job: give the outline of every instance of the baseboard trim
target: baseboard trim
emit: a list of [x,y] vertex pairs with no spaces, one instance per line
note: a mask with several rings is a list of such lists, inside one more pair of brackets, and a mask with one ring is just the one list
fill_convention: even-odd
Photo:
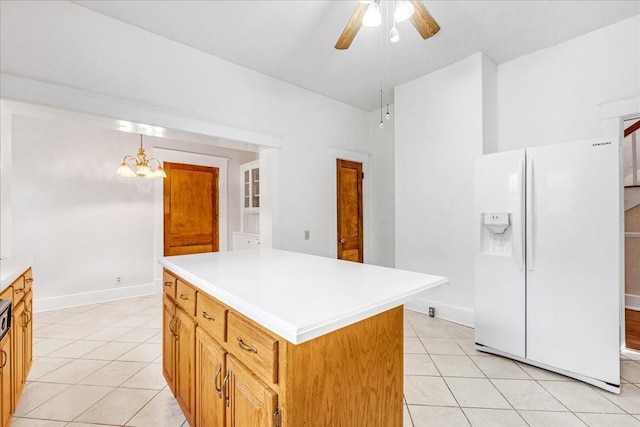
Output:
[[435,317],[456,323],[471,327],[474,327],[474,311],[463,307],[447,304],[440,301],[419,298],[405,304],[406,309],[407,308],[421,313],[428,314],[428,307],[435,307]]
[[640,296],[638,295],[629,294],[625,294],[625,308],[627,309],[636,311],[640,311]]
[[154,281],[153,283],[131,286],[115,288],[59,296],[40,298],[34,298],[33,303],[33,310],[35,313],[57,309],[66,308],[115,300],[153,294],[157,293],[158,286]]

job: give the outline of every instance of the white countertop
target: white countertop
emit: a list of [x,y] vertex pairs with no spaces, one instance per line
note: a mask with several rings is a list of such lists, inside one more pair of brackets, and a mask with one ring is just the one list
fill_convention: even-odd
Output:
[[423,295],[430,289],[447,283],[448,279],[443,277],[345,261],[273,249],[262,249],[222,252],[166,257],[159,260],[161,264],[177,275],[283,338],[296,345],[396,307]]
[[11,258],[0,260],[0,292],[2,291],[12,284],[14,280],[23,274],[33,263],[33,258]]

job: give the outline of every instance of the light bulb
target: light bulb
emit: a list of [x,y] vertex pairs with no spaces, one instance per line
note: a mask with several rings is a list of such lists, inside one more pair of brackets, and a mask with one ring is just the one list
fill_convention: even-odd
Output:
[[395,43],[398,42],[400,38],[399,33],[395,25],[395,23],[389,33],[391,43]]
[[387,110],[387,112],[385,116],[387,120],[389,120],[391,116],[389,112]]
[[381,130],[382,129],[384,128],[384,124],[381,120],[378,126]]
[[362,25],[366,27],[378,27],[381,23],[381,15],[378,3],[374,2],[369,4],[366,11],[362,21]]
[[409,1],[403,0],[398,0],[396,4],[394,18],[396,22],[401,22],[409,18],[414,14],[415,10],[413,5]]

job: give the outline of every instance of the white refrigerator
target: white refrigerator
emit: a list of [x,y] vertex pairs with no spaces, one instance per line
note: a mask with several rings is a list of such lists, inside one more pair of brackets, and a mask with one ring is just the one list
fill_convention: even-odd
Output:
[[621,155],[619,139],[611,138],[549,145],[477,157],[475,174],[476,262],[475,342],[478,350],[497,354],[560,373],[617,393],[620,389],[620,327],[623,280],[623,232],[622,187],[620,163]]

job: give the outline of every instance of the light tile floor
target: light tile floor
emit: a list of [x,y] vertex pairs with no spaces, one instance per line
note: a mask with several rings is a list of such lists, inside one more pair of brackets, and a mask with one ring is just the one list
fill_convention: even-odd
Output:
[[[14,418],[13,427],[84,426],[120,426],[179,427],[187,424],[161,374],[161,295],[155,295],[34,314],[34,363]],[[405,321],[405,427],[442,426],[640,426],[640,353],[625,352],[621,355],[622,393],[618,396],[550,372],[474,350],[473,329],[406,310]],[[364,426],[335,426],[340,427],[368,427]]]

